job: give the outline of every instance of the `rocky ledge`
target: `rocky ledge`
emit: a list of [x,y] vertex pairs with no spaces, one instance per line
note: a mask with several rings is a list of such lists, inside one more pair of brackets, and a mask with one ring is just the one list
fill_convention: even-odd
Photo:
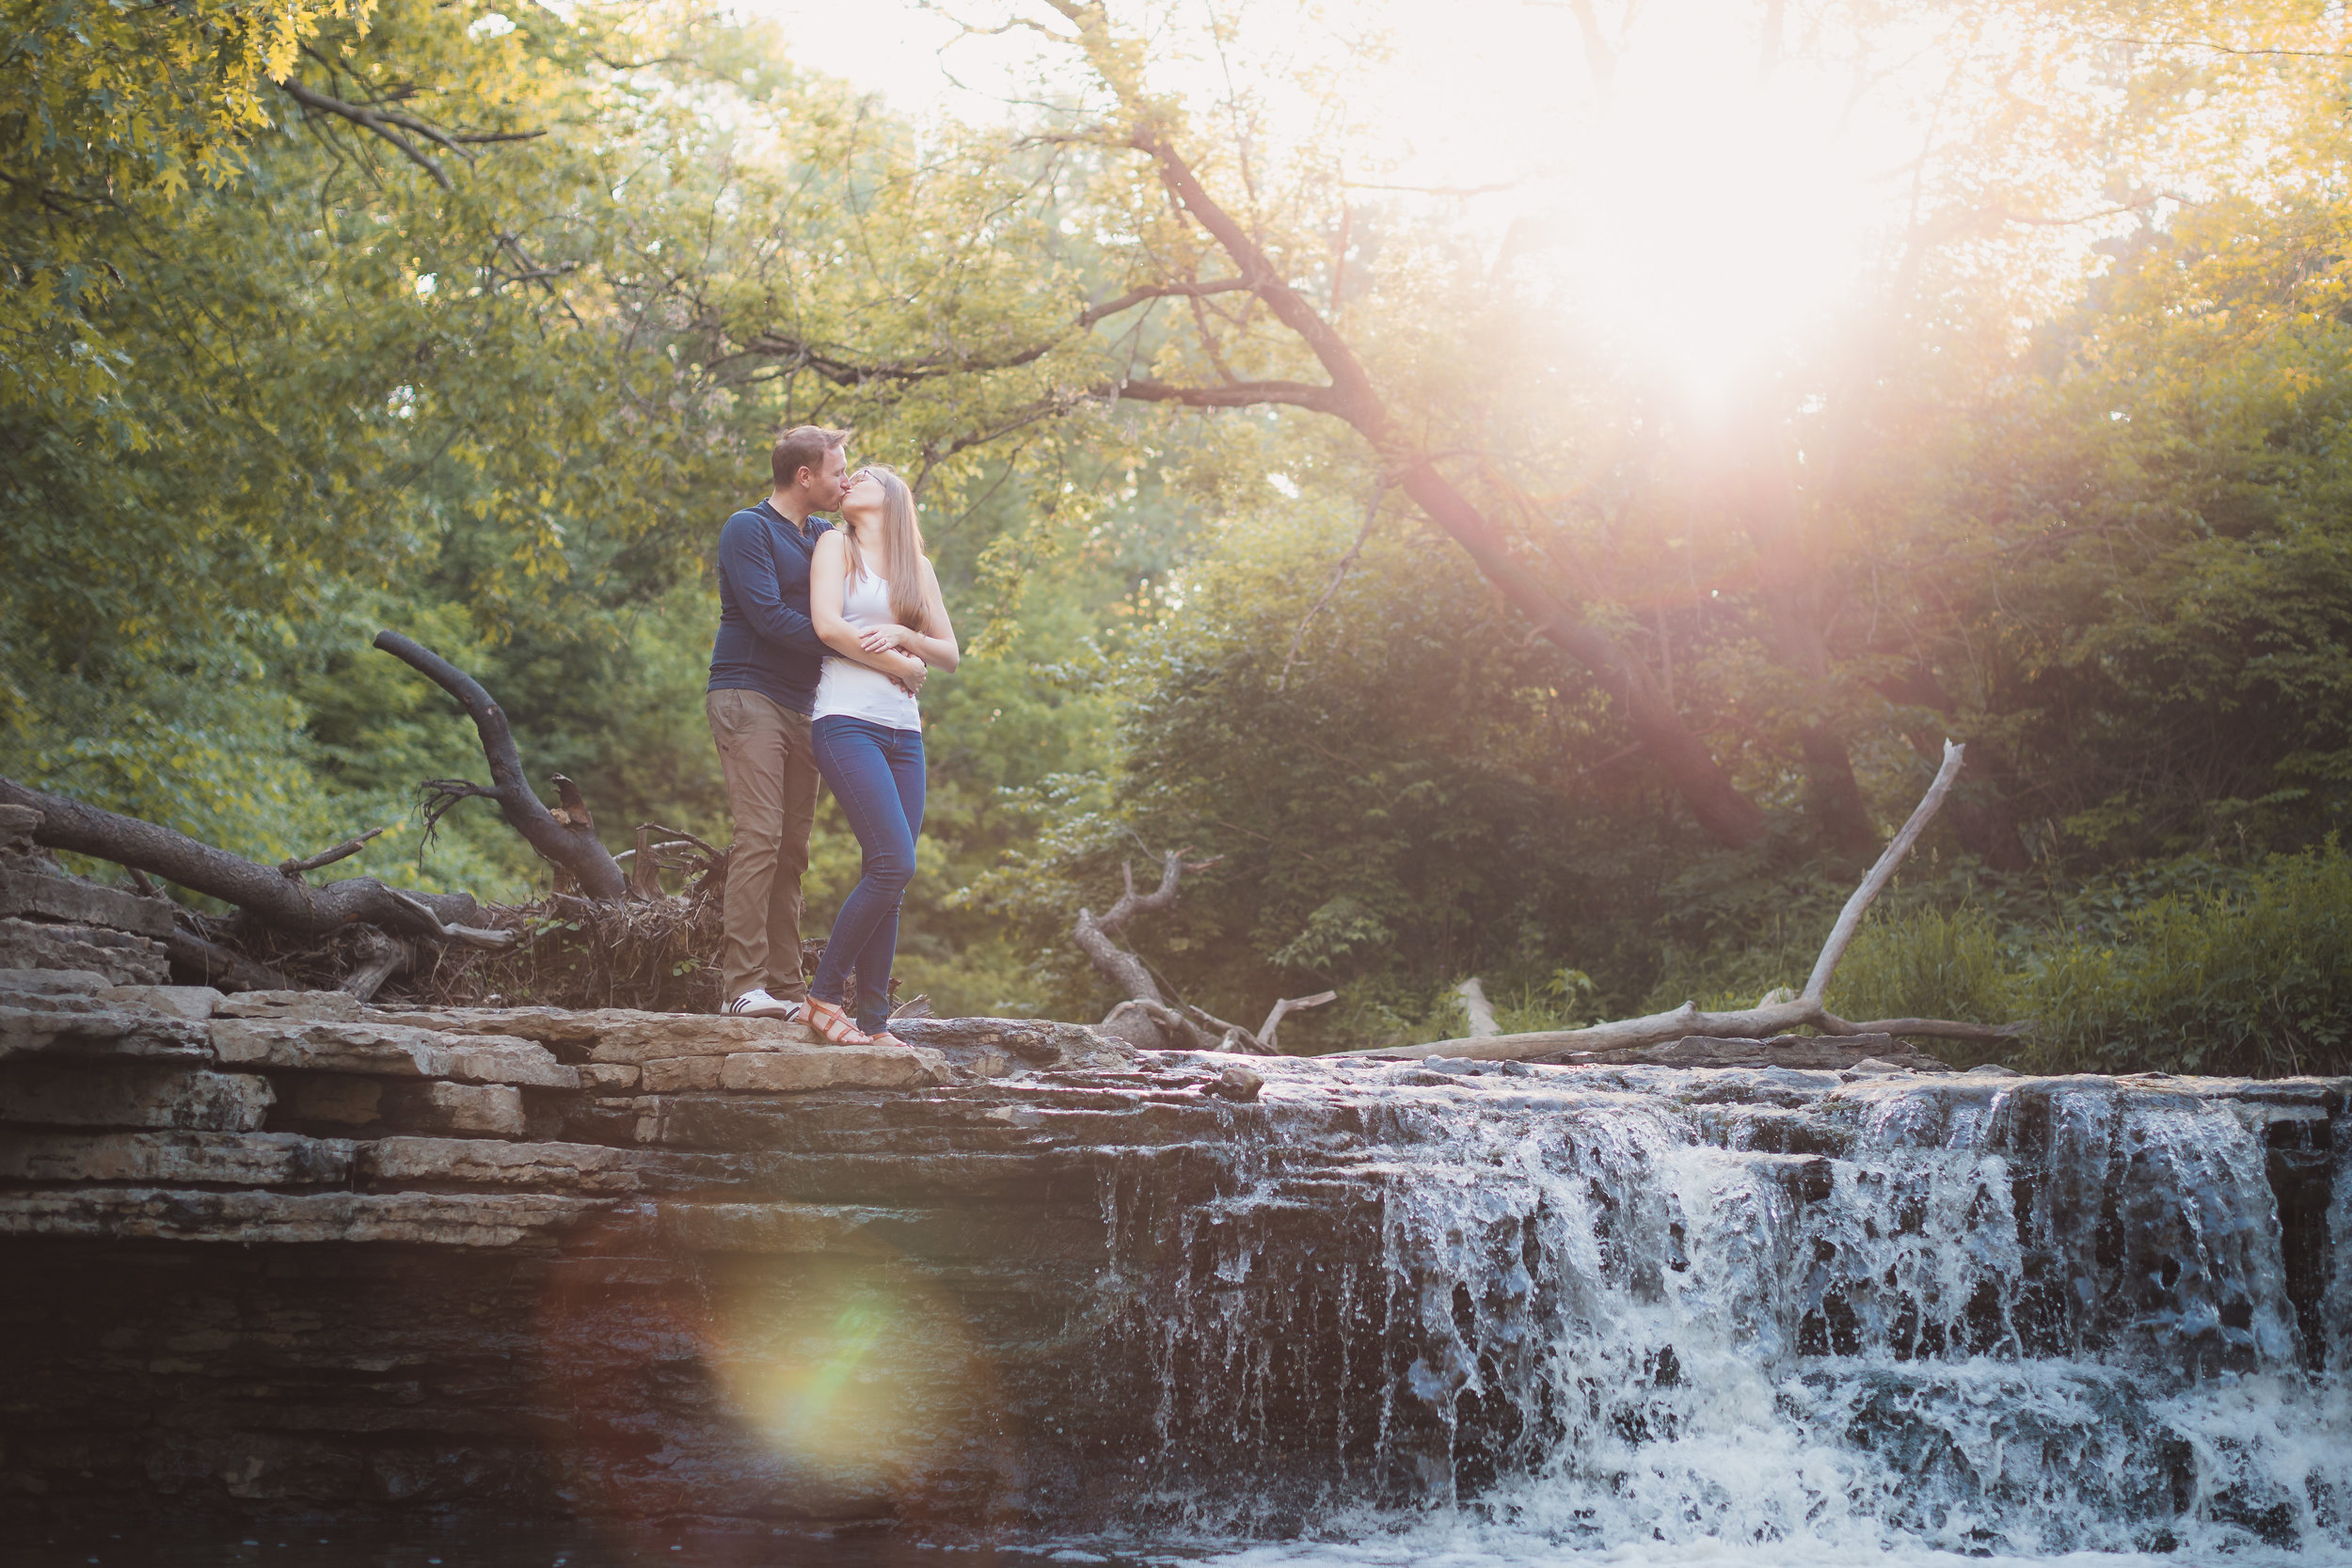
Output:
[[339,992],[219,992],[209,988],[113,984],[98,972],[0,970],[0,1235],[280,1242],[396,1241],[498,1246],[578,1220],[641,1188],[642,1149],[660,1145],[678,1095],[768,1098],[827,1091],[906,1091],[1060,1069],[1126,1068],[1134,1052],[1081,1027],[1010,1021],[921,1022],[914,1029],[931,1042],[903,1048],[827,1046],[801,1026],[771,1020],[540,1008],[428,1010],[364,1006]]
[[[1882,1060],[1792,1068],[1799,1046],[1746,1042],[1764,1065],[1693,1067],[1271,1059],[1136,1052],[1086,1027],[988,1019],[917,1022],[907,1050],[829,1048],[779,1022],[639,1013],[372,1008],[329,993],[219,993],[41,970],[0,974],[0,1519],[212,1516],[356,1522],[462,1513],[803,1523],[866,1518],[1063,1526],[1197,1512],[1246,1473],[1253,1509],[1444,1497],[1540,1461],[1564,1418],[1529,1385],[1573,1323],[1651,1323],[1662,1286],[1731,1215],[1776,1241],[1726,1243],[1724,1268],[1765,1270],[1739,1300],[1780,1324],[1764,1343],[1812,1356],[2137,1355],[2192,1370],[2327,1362],[2352,1291],[2334,1259],[2345,1083],[2073,1079],[1917,1071]],[[2199,1143],[2190,1227],[2150,1205],[2158,1146],[2189,1129]],[[1920,1245],[1947,1223],[1947,1273],[1985,1257],[1983,1282],[1917,1291],[1877,1251]],[[1956,1201],[1934,1185],[1963,1145],[2006,1172]],[[1643,1400],[1672,1385],[1673,1346],[1628,1351]]]

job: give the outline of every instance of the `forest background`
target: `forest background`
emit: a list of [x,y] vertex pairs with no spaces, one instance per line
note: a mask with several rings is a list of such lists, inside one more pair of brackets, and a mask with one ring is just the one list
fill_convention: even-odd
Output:
[[[1838,902],[1955,737],[1970,747],[1966,782],[1848,959],[1830,1001],[1844,1015],[2031,1019],[2019,1064],[2275,1072],[2352,1062],[2352,868],[2337,844],[2352,783],[2352,301],[2346,300],[2352,27],[2340,5],[1908,0],[1522,5],[1507,17],[1544,92],[1453,103],[1399,97],[1415,41],[1382,6],[979,4],[955,14],[977,40],[1025,40],[1033,87],[985,114],[911,111],[848,85],[757,18],[672,4],[8,0],[0,76],[0,772],[271,861],[388,824],[356,866],[395,883],[519,900],[547,871],[485,806],[421,832],[418,784],[479,768],[455,705],[368,641],[388,626],[454,657],[503,702],[534,777],[568,773],[610,829],[657,819],[724,841],[725,803],[702,715],[718,524],[766,490],[763,452],[779,423],[832,421],[909,473],[972,657],[925,692],[932,796],[901,973],[945,1012],[1098,1017],[1111,999],[1068,939],[1072,915],[1173,847],[1214,863],[1133,940],[1174,991],[1229,1018],[1328,986],[1342,1000],[1283,1026],[1295,1052],[1458,1034],[1457,980],[1481,975],[1509,1028],[1739,1002],[1799,981]],[[808,889],[819,923],[855,877],[855,846],[827,805]]]

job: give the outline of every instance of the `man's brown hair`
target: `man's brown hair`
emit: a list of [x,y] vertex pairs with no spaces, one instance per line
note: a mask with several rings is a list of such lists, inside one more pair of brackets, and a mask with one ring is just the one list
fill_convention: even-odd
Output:
[[849,431],[813,425],[803,425],[785,430],[777,439],[771,451],[771,469],[775,486],[780,489],[790,488],[797,481],[798,472],[803,467],[820,471],[828,451],[842,447],[851,435]]

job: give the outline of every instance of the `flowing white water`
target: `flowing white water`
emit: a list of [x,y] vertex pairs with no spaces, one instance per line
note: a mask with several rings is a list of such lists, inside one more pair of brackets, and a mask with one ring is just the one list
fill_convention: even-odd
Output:
[[[1377,1099],[1343,1091],[1371,1076],[1327,1068],[1278,1069],[1258,1149],[1214,1201],[1184,1211],[1158,1350],[1167,1401],[1152,1417],[1166,1461],[1152,1481],[1195,1528],[1293,1539],[1242,1550],[1236,1563],[1739,1562],[1744,1564],[1984,1559],[2352,1561],[2352,1180],[2328,1141],[2329,1102],[2285,1106],[2192,1081],[1878,1078],[1787,1071],[1446,1074],[1391,1069]],[[2307,1225],[2326,1227],[2293,1271],[2274,1181],[2286,1145],[2328,1188]],[[1377,1265],[1343,1244],[1349,1201],[1377,1228]]]

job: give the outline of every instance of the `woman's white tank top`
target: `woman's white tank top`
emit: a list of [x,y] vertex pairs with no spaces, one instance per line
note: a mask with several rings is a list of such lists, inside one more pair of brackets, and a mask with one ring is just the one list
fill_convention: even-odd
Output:
[[[922,728],[917,700],[879,671],[833,654],[823,660],[811,721],[835,714],[859,719],[890,728],[918,731]],[[844,580],[843,619],[860,631],[875,626],[898,624],[889,608],[887,581],[871,571],[862,570]]]

